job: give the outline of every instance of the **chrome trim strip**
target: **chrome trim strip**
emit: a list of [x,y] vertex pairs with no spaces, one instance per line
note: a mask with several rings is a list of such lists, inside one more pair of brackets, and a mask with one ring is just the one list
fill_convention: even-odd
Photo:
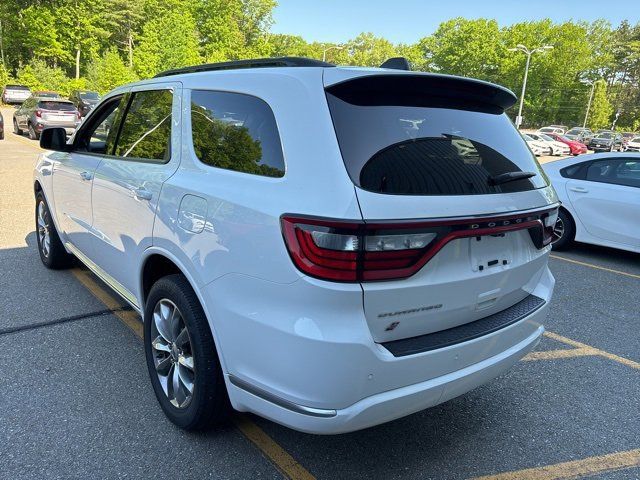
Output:
[[81,261],[88,268],[114,291],[126,301],[141,315],[141,310],[133,294],[121,284],[108,274],[100,267],[83,254],[82,252],[69,242],[65,242],[65,247]]
[[336,416],[337,414],[336,410],[324,409],[319,409],[300,405],[281,398],[249,383],[233,375],[229,374],[228,377],[230,382],[237,387],[264,400],[294,412],[310,416],[328,418]]

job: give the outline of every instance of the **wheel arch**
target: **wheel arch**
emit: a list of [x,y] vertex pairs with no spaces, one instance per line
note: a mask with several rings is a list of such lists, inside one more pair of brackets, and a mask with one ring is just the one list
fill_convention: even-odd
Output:
[[185,263],[180,260],[178,256],[164,249],[154,246],[146,250],[140,266],[139,283],[139,301],[142,314],[144,315],[147,297],[154,283],[162,277],[173,274],[180,274],[185,277],[195,294],[207,318],[210,330],[214,340],[223,373],[227,372],[225,360],[211,315],[207,308],[200,287],[202,284],[191,270],[187,268]]

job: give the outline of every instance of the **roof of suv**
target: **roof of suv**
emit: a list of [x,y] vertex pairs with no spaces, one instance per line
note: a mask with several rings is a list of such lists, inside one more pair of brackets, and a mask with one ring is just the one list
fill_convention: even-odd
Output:
[[[447,96],[453,97],[460,95],[494,105],[502,111],[515,103],[516,97],[514,93],[502,86],[476,79],[428,72],[410,71],[408,61],[401,57],[389,59],[379,67],[337,66],[333,64],[312,59],[297,57],[277,57],[206,64],[170,70],[158,74],[151,79],[136,83],[154,83],[158,81],[180,80],[181,77],[196,78],[202,75],[250,74],[259,70],[271,73],[280,73],[287,76],[302,77],[311,69],[323,70],[324,88],[331,88],[342,83],[364,77],[376,78],[394,76],[405,78],[397,88],[402,89],[406,87],[415,91],[422,89],[426,92],[436,88],[440,93],[450,90]],[[413,83],[424,82],[424,85],[411,85],[414,78]],[[377,88],[386,88],[388,85],[377,85]],[[362,95],[367,94],[363,90]]]

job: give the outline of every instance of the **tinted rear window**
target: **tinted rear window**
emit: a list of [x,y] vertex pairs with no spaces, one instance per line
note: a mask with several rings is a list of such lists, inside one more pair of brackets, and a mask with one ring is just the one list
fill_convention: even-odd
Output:
[[75,107],[73,103],[68,102],[50,101],[39,101],[38,104],[38,108],[46,110],[67,111],[74,111]]
[[29,91],[29,88],[25,86],[15,85],[6,85],[5,89],[6,88],[8,90],[14,90]]
[[[404,106],[394,106],[387,96],[383,105],[354,105],[327,92],[328,102],[345,165],[353,182],[362,188],[376,193],[414,195],[470,195],[525,191],[546,187],[547,183],[533,155],[523,139],[505,114],[474,111],[468,109],[420,107],[406,106],[407,99],[403,98]],[[489,179],[508,172],[534,172],[535,177],[493,185]],[[418,99],[415,104],[424,104],[424,100]]]

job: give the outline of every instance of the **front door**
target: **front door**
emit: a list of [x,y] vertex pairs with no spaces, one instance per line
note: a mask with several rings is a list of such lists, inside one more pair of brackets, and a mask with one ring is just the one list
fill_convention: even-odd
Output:
[[92,204],[91,197],[94,173],[106,151],[113,142],[116,129],[111,128],[117,116],[119,105],[122,97],[116,97],[105,102],[87,124],[83,125],[74,138],[74,147],[70,153],[59,152],[51,157],[54,161],[53,172],[53,189],[55,212],[62,239],[87,257],[93,260],[92,221]]
[[180,83],[167,83],[142,86],[132,89],[121,125],[113,155],[104,159],[96,170],[92,195],[95,250],[98,264],[116,283],[115,287],[133,304],[138,297],[138,273],[139,261],[145,249],[151,246],[155,214],[162,185],[175,171],[179,163],[180,107]]

